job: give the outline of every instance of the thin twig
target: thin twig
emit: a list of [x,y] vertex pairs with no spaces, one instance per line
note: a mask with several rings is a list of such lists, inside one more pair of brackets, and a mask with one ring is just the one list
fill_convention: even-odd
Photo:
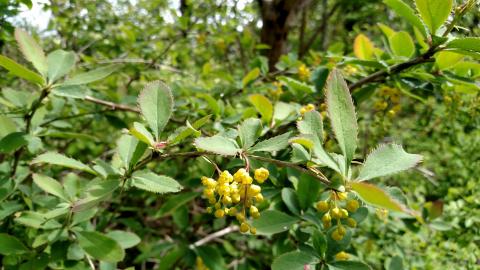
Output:
[[213,240],[221,237],[225,235],[239,230],[238,226],[234,225],[225,228],[221,230],[208,235],[205,237],[197,241],[189,246],[192,249],[203,245]]
[[87,96],[83,99],[85,100],[94,103],[106,106],[111,108],[111,110],[117,110],[128,111],[138,113],[140,113],[140,110],[137,108],[128,106],[128,105],[119,104],[108,101],[107,101],[92,97],[93,96]]

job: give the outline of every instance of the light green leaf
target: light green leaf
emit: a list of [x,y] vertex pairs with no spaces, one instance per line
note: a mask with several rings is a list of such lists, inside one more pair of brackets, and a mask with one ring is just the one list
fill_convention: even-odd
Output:
[[297,187],[297,193],[300,206],[303,210],[308,209],[313,203],[313,202],[317,200],[318,194],[322,185],[318,180],[311,176],[306,174],[301,174]]
[[1,55],[0,56],[0,66],[4,67],[6,69],[12,74],[16,76],[37,84],[43,85],[46,83],[45,82],[44,78],[40,75],[17,63],[13,60],[5,56]]
[[15,218],[15,222],[16,222],[25,226],[26,226],[38,229],[56,229],[61,227],[62,225],[57,221],[52,219],[48,220],[45,216],[46,215],[36,212],[30,211],[26,211],[21,213],[20,217]]
[[246,75],[245,76],[242,80],[242,87],[245,88],[247,86],[256,79],[257,79],[260,74],[260,69],[257,67],[252,70]]
[[289,140],[291,135],[291,131],[286,133],[282,134],[263,141],[259,142],[249,149],[248,148],[248,152],[270,152],[277,151],[281,150],[285,148],[289,145]]
[[199,193],[195,192],[186,192],[188,193],[183,193],[176,195],[171,196],[170,198],[165,201],[157,213],[156,213],[158,217],[161,217],[169,215],[177,209],[183,205],[189,202],[199,195]]
[[315,111],[309,111],[304,114],[304,115],[303,119],[297,123],[297,127],[300,133],[302,134],[306,134],[313,135],[314,139],[319,141],[317,142],[321,144],[322,144],[323,140],[323,123],[322,118],[319,112]]
[[435,35],[438,28],[444,24],[452,10],[453,0],[415,0],[416,7],[420,14],[423,20],[429,29],[433,36]]
[[172,136],[169,136],[169,144],[175,144],[180,142],[186,138],[192,135],[196,137],[202,136],[201,135],[201,131],[197,130],[209,121],[211,117],[211,115],[207,115],[199,119],[192,124],[191,124],[187,121],[185,127],[181,127],[175,131],[176,132],[170,135]]
[[413,9],[411,7],[401,0],[384,0],[384,3],[392,9],[400,16],[407,20],[410,24],[419,30],[425,38],[427,35],[427,33],[424,25]]
[[440,70],[443,70],[450,69],[456,66],[464,57],[465,56],[459,53],[447,51],[441,51],[436,54],[435,53],[435,58],[436,64]]
[[19,47],[26,60],[32,63],[39,73],[46,77],[47,71],[47,61],[44,53],[42,49],[32,37],[26,32],[19,28],[15,28],[15,37],[17,41]]
[[368,37],[363,34],[360,34],[355,38],[354,43],[354,53],[357,58],[364,60],[370,60],[374,59],[374,52],[375,48],[373,44]]
[[89,90],[88,89],[85,85],[58,85],[60,86],[54,87],[51,91],[51,93],[57,96],[64,97],[74,98],[77,99],[85,99],[85,98],[88,94]]
[[68,74],[73,67],[75,63],[75,55],[72,51],[56,50],[49,54],[47,59],[48,65],[48,77],[49,83],[53,83],[64,75]]
[[45,163],[62,166],[64,167],[81,170],[96,175],[96,172],[93,170],[88,166],[81,162],[58,153],[54,152],[47,152],[36,157],[32,162],[32,164]]
[[315,88],[305,83],[286,76],[279,76],[277,79],[285,85],[291,91],[296,95],[305,94],[310,94],[316,92]]
[[368,180],[377,177],[384,176],[400,172],[412,168],[422,161],[422,155],[410,154],[404,151],[400,145],[392,144],[381,145],[368,156],[364,164],[360,170],[359,176],[357,178],[358,181]]
[[390,261],[390,262],[386,268],[386,270],[403,270],[405,269],[403,265],[403,259],[402,257],[397,255],[398,256],[394,256]]
[[196,147],[203,150],[221,155],[229,156],[233,156],[237,154],[240,150],[234,140],[218,135],[210,137],[203,137],[195,139],[195,143],[194,143]]
[[269,99],[264,96],[260,94],[253,94],[255,95],[250,95],[248,98],[250,102],[254,105],[255,109],[261,114],[263,122],[270,123],[271,120],[273,115],[273,106]]
[[414,55],[415,51],[415,46],[413,41],[410,35],[405,31],[399,31],[401,32],[397,32],[390,37],[389,40],[390,47],[394,55],[399,56],[405,57],[409,58]]
[[15,237],[5,233],[0,233],[0,254],[5,255],[16,255],[23,254],[29,252],[29,251],[25,245],[19,240]]
[[117,151],[124,164],[123,164],[126,169],[130,169],[138,162],[145,152],[147,148],[147,144],[140,141],[136,138],[132,136],[128,135],[122,135],[117,142]]
[[107,180],[94,180],[89,183],[84,192],[85,196],[81,199],[77,201],[73,204],[72,211],[74,212],[78,212],[90,209],[106,199],[121,185],[119,179],[109,179]]
[[159,193],[167,193],[176,192],[180,191],[183,187],[175,180],[167,176],[159,175],[149,171],[136,171],[132,176],[132,185],[140,189],[152,192]]
[[262,129],[262,124],[260,120],[256,118],[249,118],[242,122],[242,124],[238,127],[238,131],[240,139],[240,143],[243,149],[247,149],[251,147],[259,137],[261,135]]
[[116,65],[108,65],[110,66],[101,67],[97,69],[93,70],[83,73],[77,74],[72,77],[67,79],[63,84],[64,85],[76,85],[87,84],[95,81],[100,80],[108,76],[112,73],[116,71],[119,67]]
[[335,69],[331,73],[327,82],[326,91],[326,96],[327,108],[332,127],[340,147],[346,159],[346,168],[348,168],[351,161],[352,161],[357,145],[356,143],[358,130],[354,105],[347,85],[340,71]]
[[382,23],[378,23],[378,25],[381,30],[388,40],[393,34],[394,34],[397,32],[388,26]]
[[260,218],[252,221],[252,225],[257,229],[257,233],[263,235],[269,235],[278,233],[284,231],[289,230],[293,224],[295,224],[298,220],[298,218],[290,216],[279,211],[275,210],[269,210],[261,212]]
[[480,54],[480,38],[478,37],[463,37],[465,38],[460,38],[454,39],[447,44],[446,47],[448,48],[452,48],[464,50],[468,51],[479,52]]
[[310,150],[311,150],[314,148],[315,142],[314,143],[315,137],[314,139],[313,135],[307,134],[309,135],[304,135],[291,138],[289,141],[289,143],[294,143],[299,144],[305,147]]
[[70,200],[69,196],[68,196],[60,183],[54,179],[48,176],[36,174],[33,174],[33,180],[36,185],[46,192],[53,195],[58,197],[68,202],[70,201]]
[[2,127],[0,130],[0,138],[2,138],[7,135],[16,131],[17,129],[15,122],[11,119],[6,116],[2,115],[0,115],[0,126]]
[[156,141],[160,141],[160,135],[171,116],[173,109],[174,102],[172,94],[170,88],[166,85],[160,81],[155,81],[146,85],[140,94],[138,98],[138,102],[141,112],[154,134]]
[[393,198],[384,190],[372,184],[364,182],[350,182],[349,185],[364,201],[377,207],[379,207],[394,211],[409,213],[410,211],[401,203]]
[[111,262],[115,262],[122,261],[125,256],[125,252],[120,245],[120,244],[113,239],[105,235],[98,232],[91,232],[83,231],[76,234],[78,238],[78,242],[80,246],[86,253],[94,258],[102,261]]
[[107,233],[106,235],[111,238],[115,240],[122,248],[123,249],[127,249],[135,246],[141,242],[141,239],[134,233],[125,231],[115,230]]
[[310,269],[309,265],[314,265],[319,263],[319,259],[309,253],[300,251],[293,251],[291,252],[285,253],[274,259],[271,268],[273,270],[301,270]]
[[327,265],[329,266],[328,267],[328,269],[331,270],[372,270],[372,268],[366,264],[362,262],[354,261],[338,261]]
[[153,136],[151,134],[142,123],[134,122],[132,127],[129,130],[132,135],[139,140],[150,146],[153,146],[155,141],[154,140]]
[[14,132],[7,135],[0,140],[0,153],[9,153],[13,152],[22,147],[28,144],[27,137],[25,133],[23,132]]

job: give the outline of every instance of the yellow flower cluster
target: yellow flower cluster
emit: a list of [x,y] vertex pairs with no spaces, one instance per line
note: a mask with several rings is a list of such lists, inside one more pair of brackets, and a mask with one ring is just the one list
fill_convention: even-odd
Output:
[[[387,115],[391,117],[395,116],[401,110],[400,101],[400,92],[398,89],[389,87],[387,86],[383,86],[379,91],[379,96],[382,98],[374,103],[374,109],[377,111],[385,111],[388,107]],[[389,104],[391,105],[389,109]]]
[[298,75],[301,81],[306,81],[310,78],[311,74],[310,70],[308,68],[305,64],[301,64],[298,68]]
[[347,232],[344,224],[352,228],[356,227],[357,223],[356,223],[355,219],[349,217],[349,213],[354,213],[359,207],[359,202],[354,199],[348,199],[348,192],[344,192],[332,191],[329,199],[322,201],[317,202],[316,207],[318,211],[323,213],[322,220],[323,225],[326,230],[332,226],[332,220],[336,221],[337,227],[333,231],[331,235],[332,239],[338,241],[342,240],[346,233]]
[[300,110],[300,114],[303,115],[306,113],[306,112],[315,110],[315,105],[311,104],[307,104],[309,105],[303,106]]
[[255,170],[253,179],[247,170],[242,168],[237,171],[233,176],[227,171],[223,171],[216,180],[204,176],[201,178],[202,184],[205,188],[203,194],[212,206],[207,208],[207,212],[214,213],[215,217],[222,218],[226,215],[231,216],[236,218],[240,224],[240,231],[243,233],[250,231],[251,234],[256,234],[256,228],[252,227],[246,221],[248,208],[248,215],[253,218],[261,217],[258,208],[253,204],[262,202],[264,200],[260,186],[253,183],[254,178],[258,184],[262,184],[269,176],[269,171],[263,167]]
[[353,74],[358,73],[358,69],[354,66],[350,65],[348,65],[343,68],[345,69],[343,69],[346,75],[355,75]]
[[343,251],[340,252],[335,255],[335,259],[338,261],[343,260],[348,260],[350,256],[349,255],[349,254]]

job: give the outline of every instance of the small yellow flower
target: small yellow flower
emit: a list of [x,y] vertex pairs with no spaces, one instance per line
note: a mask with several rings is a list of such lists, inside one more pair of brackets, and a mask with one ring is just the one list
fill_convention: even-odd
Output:
[[349,200],[348,202],[347,200],[346,208],[349,212],[353,213],[354,211],[355,213],[358,208],[359,208],[359,204],[357,200]]
[[305,64],[303,64],[299,66],[298,71],[298,75],[301,81],[306,81],[310,78],[311,74],[309,69],[308,68]]
[[249,231],[250,227],[247,223],[243,222],[242,222],[240,226],[240,232],[245,233]]
[[266,169],[262,167],[263,168],[256,169],[254,173],[254,177],[257,182],[261,184],[262,183],[269,177],[269,171]]
[[327,201],[320,201],[318,202],[317,202],[316,206],[317,210],[321,212],[325,212],[329,209],[329,205]]
[[335,255],[335,259],[338,260],[348,260],[350,256],[349,255],[349,254],[343,251],[340,252]]

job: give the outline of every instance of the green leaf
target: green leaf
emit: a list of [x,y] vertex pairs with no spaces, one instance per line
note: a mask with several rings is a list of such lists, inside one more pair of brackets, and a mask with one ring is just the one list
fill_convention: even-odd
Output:
[[32,63],[39,73],[46,77],[47,71],[47,61],[44,53],[42,49],[32,37],[26,32],[19,28],[15,28],[15,37],[17,41],[19,47],[26,60]]
[[222,270],[227,269],[225,262],[223,258],[218,249],[211,246],[203,246],[196,248],[196,252],[197,252],[199,257],[201,257],[206,267],[211,270]]
[[354,105],[346,83],[339,71],[335,69],[331,73],[327,83],[326,96],[327,108],[332,127],[340,147],[346,159],[346,168],[348,168],[351,161],[352,161],[357,145],[356,143],[358,130]]
[[58,197],[68,202],[70,201],[70,199],[60,183],[54,179],[48,176],[36,174],[33,174],[33,179],[34,183],[44,191],[48,193]]
[[378,23],[378,25],[381,30],[387,39],[387,40],[391,38],[390,37],[396,33],[397,32],[388,26],[382,23]]
[[292,225],[298,221],[298,218],[290,216],[279,211],[275,210],[268,210],[261,212],[260,218],[252,221],[252,225],[257,229],[257,234],[268,235],[275,234],[290,229]]
[[196,147],[203,150],[221,155],[229,156],[233,156],[237,154],[240,150],[234,140],[218,135],[210,137],[203,137],[195,139],[195,143],[194,143]]
[[51,91],[51,93],[57,96],[62,97],[66,97],[78,99],[85,99],[85,98],[88,94],[89,90],[86,86],[82,85],[61,85],[54,87]]
[[111,238],[118,242],[122,248],[123,249],[127,249],[135,246],[141,242],[141,239],[134,233],[125,231],[115,230],[107,233],[106,235]]
[[416,7],[420,14],[420,15],[432,34],[435,35],[438,28],[444,24],[452,10],[453,0],[415,0]]
[[0,56],[0,66],[4,67],[6,69],[12,74],[16,76],[37,84],[43,85],[46,83],[45,82],[44,78],[40,75],[17,63],[13,60],[5,56],[1,55]]
[[186,138],[192,135],[194,135],[198,138],[201,134],[201,132],[197,130],[209,121],[211,117],[211,115],[207,115],[199,119],[192,124],[191,124],[187,121],[185,127],[180,127],[180,128],[176,130],[177,131],[170,136],[169,137],[169,144],[174,144],[178,143],[182,141]]
[[292,78],[283,76],[279,76],[277,79],[285,85],[286,85],[288,89],[294,93],[295,95],[308,94],[314,93],[316,91],[314,87],[303,82],[296,80]]
[[180,191],[183,187],[175,180],[167,176],[159,175],[149,171],[135,171],[132,176],[132,185],[140,189],[152,192],[159,193],[167,193],[176,192]]
[[450,69],[456,66],[464,57],[465,56],[459,53],[448,51],[441,51],[436,54],[435,53],[435,58],[436,64],[440,70],[443,70]]
[[374,185],[364,182],[350,182],[349,184],[354,191],[366,202],[375,206],[383,208],[394,211],[409,213],[411,212],[402,204],[398,201],[393,198],[384,190]]
[[5,255],[16,255],[23,254],[29,252],[29,251],[25,245],[15,237],[7,234],[5,233],[0,233],[0,254]]
[[28,144],[28,142],[26,138],[27,137],[25,133],[23,132],[14,132],[7,135],[0,140],[0,153],[9,153],[13,152],[22,147]]
[[7,117],[3,115],[0,115],[0,126],[2,127],[0,130],[0,138],[2,138],[7,135],[16,131],[17,129],[15,122],[10,118]]
[[155,142],[153,137],[143,124],[136,122],[134,122],[132,127],[129,130],[132,135],[139,140],[150,146],[153,146]]
[[464,50],[468,51],[479,52],[480,54],[480,38],[478,37],[466,37],[464,38],[460,38],[454,39],[447,44],[446,47],[448,48],[452,48]]
[[53,165],[57,165],[69,168],[81,170],[96,175],[96,172],[93,170],[88,166],[81,162],[58,153],[54,152],[47,152],[36,157],[32,162],[32,164],[45,163],[51,164]]
[[109,179],[107,180],[94,180],[89,183],[85,191],[83,192],[85,195],[83,198],[77,201],[73,204],[72,211],[74,212],[78,212],[90,209],[95,206],[99,203],[110,197],[110,196],[120,185],[120,179]]
[[98,232],[91,232],[83,231],[76,234],[78,238],[78,242],[80,246],[86,253],[94,258],[102,261],[111,262],[115,262],[122,261],[125,256],[125,252],[120,245],[113,239],[105,235]]
[[154,134],[155,139],[158,141],[160,140],[160,135],[170,118],[172,113],[174,104],[173,97],[171,91],[169,87],[163,83],[159,81],[148,83],[145,87],[141,92],[138,98],[138,102],[141,112]]
[[76,85],[87,84],[95,81],[100,80],[108,76],[112,73],[116,71],[119,67],[115,65],[108,65],[110,66],[101,67],[97,69],[93,70],[83,73],[77,74],[70,78],[69,78],[65,81],[64,81],[63,85]]
[[370,60],[374,59],[374,52],[375,48],[373,44],[368,37],[363,34],[360,34],[355,38],[354,43],[354,53],[357,58],[364,60]]
[[289,145],[289,140],[291,135],[291,131],[286,133],[282,134],[263,141],[259,142],[249,149],[248,148],[248,152],[272,152],[281,150],[285,148]]
[[405,269],[403,265],[403,258],[397,255],[398,256],[394,256],[390,261],[390,262],[386,268],[388,270],[403,270]]
[[377,177],[384,176],[400,172],[412,168],[422,161],[422,155],[410,154],[404,151],[400,145],[392,144],[381,145],[370,154],[367,157],[360,171],[357,181],[368,180]]
[[318,194],[322,185],[321,183],[312,176],[306,174],[302,174],[299,179],[297,189],[297,193],[299,202],[301,209],[305,210],[311,206],[313,202],[317,200]]
[[300,209],[298,201],[297,195],[293,189],[291,188],[283,188],[281,192],[281,196],[283,201],[287,207],[293,214],[300,215]]
[[271,268],[273,270],[300,270],[311,269],[307,266],[313,265],[319,263],[318,259],[309,253],[300,251],[294,251],[285,253],[274,259]]
[[161,217],[169,215],[177,209],[185,204],[189,202],[199,195],[199,193],[195,192],[188,192],[172,196],[168,199],[163,204],[159,210],[156,214],[156,216]]
[[49,83],[52,83],[70,72],[73,67],[75,63],[75,55],[72,51],[56,50],[49,54],[47,59],[48,65],[48,77]]
[[423,23],[412,8],[404,2],[401,0],[384,0],[384,3],[392,9],[400,16],[407,20],[410,24],[419,30],[423,35],[426,38],[427,34],[425,27]]
[[242,122],[242,124],[238,127],[238,131],[242,148],[246,150],[247,149],[251,147],[259,137],[261,135],[262,129],[262,125],[260,120],[256,118],[249,118]]
[[249,72],[242,80],[242,87],[245,88],[247,86],[256,79],[257,79],[260,74],[260,70],[259,68],[255,68]]
[[366,264],[361,262],[355,261],[338,261],[327,265],[329,266],[328,267],[328,269],[331,270],[372,270],[372,268]]
[[117,150],[120,157],[124,163],[124,167],[129,170],[138,162],[145,152],[147,148],[147,144],[140,141],[136,138],[132,136],[128,135],[122,135],[117,142]]
[[270,123],[271,120],[273,115],[273,106],[269,99],[264,96],[260,94],[253,94],[255,95],[250,95],[248,98],[250,102],[254,105],[255,109],[261,114],[262,118],[262,120],[266,123]]
[[415,46],[413,41],[410,35],[405,31],[401,31],[393,34],[389,39],[390,48],[395,56],[399,56],[409,58],[414,55],[415,51]]
[[304,114],[304,115],[302,120],[297,123],[297,127],[300,133],[303,134],[309,134],[314,136],[315,140],[318,140],[318,143],[322,144],[323,140],[323,123],[322,118],[319,112],[315,111],[309,111]]
[[24,211],[26,212],[22,212],[22,213],[19,217],[15,218],[15,222],[16,222],[25,226],[26,226],[38,229],[57,229],[61,227],[62,226],[60,223],[53,219],[48,220],[46,216],[43,214],[37,212],[29,211]]
[[163,256],[158,264],[158,270],[168,270],[172,269],[176,262],[185,255],[186,249],[186,248],[177,246],[171,250]]
[[316,229],[312,235],[312,239],[313,245],[316,251],[318,252],[319,256],[323,257],[327,249],[327,240],[325,236],[321,231],[317,230]]

